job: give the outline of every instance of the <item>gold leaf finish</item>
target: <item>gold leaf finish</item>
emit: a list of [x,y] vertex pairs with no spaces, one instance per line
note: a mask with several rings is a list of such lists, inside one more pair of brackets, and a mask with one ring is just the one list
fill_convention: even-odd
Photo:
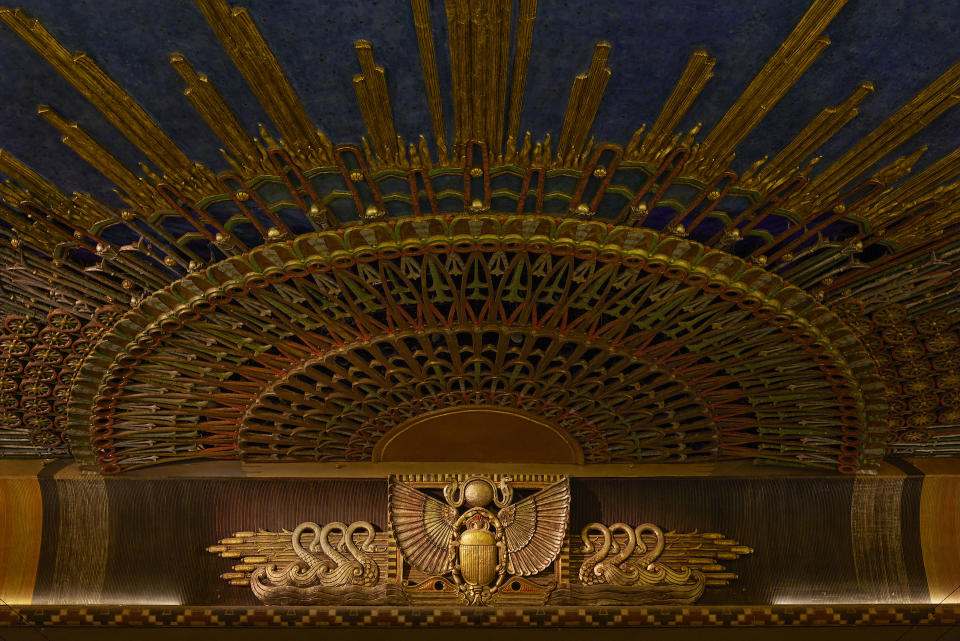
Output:
[[[511,4],[445,0],[451,69],[440,68],[428,2],[410,2],[434,141],[416,131],[404,142],[386,85],[391,66],[374,34],[356,43],[359,71],[353,81],[367,136],[334,145],[319,131],[249,13],[222,0],[199,0],[201,11],[273,123],[252,131],[183,54],[170,59],[185,83],[185,96],[222,143],[227,170],[217,173],[187,157],[139,104],[88,56],[69,52],[39,23],[18,10],[0,9],[0,18],[145,154],[150,165],[126,166],[65,109],[39,108],[70,149],[116,185],[123,206],[63,191],[33,168],[1,150],[0,310],[5,314],[0,392],[0,451],[74,456],[90,469],[111,473],[164,462],[206,458],[369,460],[381,437],[419,415],[469,405],[540,414],[587,462],[745,458],[763,462],[872,474],[889,450],[959,454],[953,393],[960,366],[948,357],[956,337],[960,152],[951,152],[918,171],[925,147],[912,147],[877,165],[960,100],[960,63],[954,65],[856,144],[828,163],[818,156],[874,89],[869,82],[830,102],[784,146],[734,172],[734,153],[830,43],[825,34],[844,1],[817,0],[712,129],[676,131],[695,111],[718,61],[695,50],[650,128],[638,122],[631,140],[597,141],[594,126],[608,81],[622,64],[609,44],[599,42],[587,71],[573,79],[566,110],[554,134],[521,130],[538,7],[536,0]],[[451,76],[453,122],[444,122],[441,75]],[[936,335],[899,336],[933,317],[945,319]],[[75,317],[82,339],[49,323]],[[878,321],[889,313],[903,314],[892,328]]]

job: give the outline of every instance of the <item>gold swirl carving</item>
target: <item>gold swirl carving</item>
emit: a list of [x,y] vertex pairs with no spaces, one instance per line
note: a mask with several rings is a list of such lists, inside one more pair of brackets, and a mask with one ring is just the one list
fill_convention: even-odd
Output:
[[[291,534],[292,550],[300,560],[285,565],[273,564],[257,566],[250,574],[250,586],[255,596],[266,603],[288,600],[300,603],[316,603],[342,600],[346,597],[361,595],[364,589],[376,588],[380,580],[380,569],[372,555],[385,550],[375,545],[375,530],[369,522],[360,521],[347,525],[341,522],[334,522],[321,526],[312,522],[301,523]],[[377,599],[377,595],[366,595]]]
[[[605,583],[622,586],[668,584],[682,585],[691,581],[700,582],[704,580],[702,573],[691,571],[687,566],[677,570],[656,562],[663,552],[665,540],[664,532],[654,524],[646,523],[633,528],[623,523],[616,523],[608,527],[600,523],[591,523],[582,530],[581,536],[584,546],[584,551],[591,554],[580,567],[579,578],[585,584]],[[628,539],[622,545],[614,541],[613,534],[616,530],[623,532]],[[655,536],[655,543],[650,550],[642,537],[646,533]],[[602,537],[599,546],[589,536],[591,531],[599,531]]]
[[719,564],[719,560],[730,560],[752,553],[752,549],[716,533],[688,534],[666,533],[655,524],[645,523],[634,527],[622,522],[609,525],[594,522],[583,527],[579,536],[581,544],[577,552],[583,554],[577,575],[581,584],[588,586],[602,586],[633,588],[645,588],[653,586],[699,586],[700,592],[705,585],[724,585],[736,577]]

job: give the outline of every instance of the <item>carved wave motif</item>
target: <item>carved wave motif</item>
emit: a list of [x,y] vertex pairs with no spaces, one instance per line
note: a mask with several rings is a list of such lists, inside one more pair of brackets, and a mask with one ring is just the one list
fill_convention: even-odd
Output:
[[[360,521],[349,525],[339,522],[328,523],[324,527],[312,522],[301,523],[292,533],[291,544],[293,551],[301,560],[281,566],[274,564],[258,567],[251,573],[250,583],[253,594],[266,603],[283,602],[301,604],[342,603],[368,604],[405,602],[388,593],[383,585],[378,585],[381,569],[369,554],[374,551],[375,532],[371,524]],[[311,534],[310,541],[304,548],[303,539],[305,534]],[[339,541],[330,540],[332,534],[339,534]],[[362,533],[359,543],[354,536],[358,531]]]
[[679,585],[669,584],[627,586],[604,584],[568,584],[562,585],[552,592],[546,604],[554,605],[578,604],[589,605],[629,605],[652,604],[689,604],[695,602],[703,594],[706,583],[704,573],[692,570],[689,583]]
[[[684,567],[678,570],[656,563],[664,549],[665,538],[662,529],[648,522],[633,528],[623,523],[616,523],[608,527],[600,523],[591,523],[581,531],[584,552],[592,554],[585,559],[579,571],[579,578],[583,584],[605,583],[622,586],[643,585],[653,585],[663,582],[674,584],[684,584],[690,579],[690,570]],[[653,549],[648,550],[642,538],[642,533],[650,533],[657,539]],[[612,536],[615,531],[622,531],[628,537],[623,544],[618,544]],[[602,536],[600,546],[595,546],[589,535],[591,531],[598,531]]]
[[[686,565],[672,566],[659,560],[665,549],[666,536],[659,527],[651,523],[644,523],[634,528],[624,523],[615,523],[609,526],[599,523],[591,523],[584,527],[580,536],[583,546],[582,551],[588,555],[583,561],[578,572],[580,583],[559,587],[550,599],[571,599],[576,602],[618,604],[659,603],[691,603],[701,596],[707,583],[705,574]],[[643,538],[645,534],[654,539],[651,548]],[[619,531],[623,537],[619,543],[613,535]]]
[[266,568],[257,568],[251,578],[251,588],[254,595],[266,605],[356,605],[404,605],[410,602],[401,585],[390,583],[386,583],[371,587],[366,587],[353,585],[332,587],[321,585],[302,587],[295,585],[271,585],[263,581],[266,577]]

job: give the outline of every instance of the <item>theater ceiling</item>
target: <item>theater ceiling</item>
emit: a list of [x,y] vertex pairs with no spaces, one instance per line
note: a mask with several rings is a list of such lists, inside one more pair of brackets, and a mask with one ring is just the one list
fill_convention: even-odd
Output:
[[[0,592],[22,604],[145,604],[149,582],[160,604],[379,604],[458,603],[463,606],[676,603],[765,604],[763,624],[877,623],[876,610],[783,610],[792,604],[925,604],[960,600],[960,506],[960,43],[956,8],[943,1],[565,2],[550,0],[339,3],[204,0],[73,3],[35,0],[0,10],[0,369],[0,506],[19,516],[0,526],[0,567],[17,559]],[[601,609],[580,615],[610,624],[700,624],[697,613],[614,614]],[[880,622],[951,624],[957,612],[893,609]],[[167,552],[151,570],[126,548],[127,536]],[[352,573],[347,592],[322,570],[339,557]],[[463,561],[471,544],[498,558],[479,570]],[[181,575],[162,574],[179,548],[192,550]],[[704,609],[724,626],[755,614]],[[518,610],[530,625],[554,625],[548,613]],[[201,625],[230,620],[234,611],[209,611]],[[147,520],[136,510],[154,501],[159,512]],[[273,479],[251,495],[249,477]],[[22,619],[52,626],[43,610]]]
[[[945,456],[960,453],[960,361],[958,356],[960,175],[957,48],[947,34],[955,27],[932,7],[905,15],[831,1],[675,8],[615,3],[591,10],[524,0],[515,7],[461,3],[329,8],[204,0],[196,6],[35,3],[2,11],[5,99],[0,107],[2,376],[0,383],[0,449],[4,456],[69,457],[102,474],[185,460],[306,461],[436,460],[475,456],[522,460],[527,447],[504,444],[507,431],[547,443],[531,460],[584,463],[700,462],[739,459],[868,475],[888,455]],[[491,452],[476,452],[448,434],[454,416],[491,431]]]

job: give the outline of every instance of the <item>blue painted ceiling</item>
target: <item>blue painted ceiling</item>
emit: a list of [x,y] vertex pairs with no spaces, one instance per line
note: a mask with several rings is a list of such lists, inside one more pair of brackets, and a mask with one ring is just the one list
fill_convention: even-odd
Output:
[[[702,120],[705,133],[716,123],[808,9],[807,0],[653,2],[649,0],[594,0],[590,2],[540,0],[521,126],[538,137],[559,131],[574,74],[586,72],[595,42],[605,40],[613,44],[608,66],[613,72],[593,130],[597,139],[625,143],[640,124],[653,122],[692,52],[703,48],[717,59],[715,74],[683,123],[687,129]],[[826,30],[833,43],[739,148],[734,168],[741,170],[765,154],[779,149],[822,108],[840,103],[863,80],[873,81],[877,91],[861,105],[861,114],[822,149],[828,160],[845,150],[960,58],[960,6],[946,0],[851,0]],[[146,108],[189,156],[218,170],[225,168],[217,150],[221,145],[183,95],[183,81],[167,61],[172,52],[182,53],[211,80],[252,132],[268,119],[194,4],[183,0],[99,0],[95,1],[29,0],[19,6],[38,19],[69,49],[86,52]],[[410,4],[399,0],[350,3],[301,0],[243,0],[234,4],[248,8],[316,123],[335,142],[357,141],[364,132],[350,78],[359,71],[352,44],[361,37],[373,43],[376,60],[386,71],[398,131],[408,140],[431,130]],[[86,191],[107,198],[112,186],[60,144],[59,135],[36,115],[36,106],[47,103],[80,125],[130,166],[144,159],[72,87],[13,33],[0,26],[0,145],[68,191]],[[931,148],[915,170],[956,147],[960,130],[960,109],[951,110],[895,154],[907,154],[922,144]],[[432,6],[443,92],[449,97],[444,4],[436,0]],[[444,109],[451,127],[452,107]]]

